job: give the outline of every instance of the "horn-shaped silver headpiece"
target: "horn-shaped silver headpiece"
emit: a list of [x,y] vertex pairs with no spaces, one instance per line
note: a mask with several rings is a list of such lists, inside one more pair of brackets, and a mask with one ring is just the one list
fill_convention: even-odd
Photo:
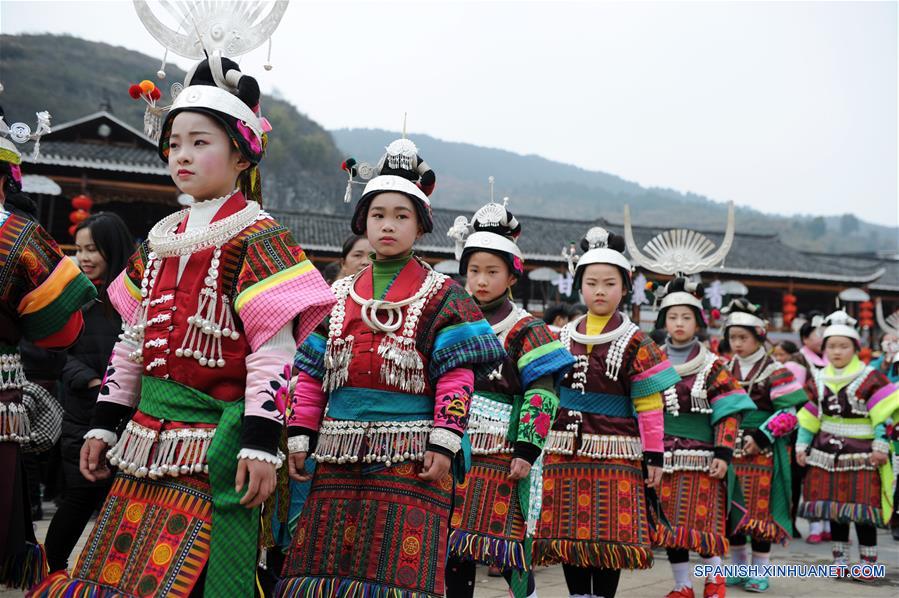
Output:
[[881,299],[877,297],[875,309],[877,322],[883,333],[899,336],[899,311],[895,312],[884,318],[883,308]]
[[626,246],[632,260],[639,266],[658,274],[687,276],[708,270],[723,262],[733,243],[734,231],[734,204],[730,201],[728,209],[728,216],[725,234],[721,244],[716,250],[714,243],[702,234],[691,230],[679,229],[669,230],[657,235],[646,244],[642,251],[638,248],[633,235],[629,206],[625,204],[624,215],[624,231]]

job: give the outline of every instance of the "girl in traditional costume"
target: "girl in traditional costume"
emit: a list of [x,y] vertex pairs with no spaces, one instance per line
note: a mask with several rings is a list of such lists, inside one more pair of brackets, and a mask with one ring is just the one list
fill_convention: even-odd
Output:
[[41,580],[46,573],[47,565],[43,550],[35,538],[22,458],[22,446],[28,443],[31,426],[22,398],[26,381],[18,346],[22,338],[46,349],[64,349],[76,342],[83,329],[82,307],[97,297],[95,287],[71,260],[62,254],[55,242],[40,225],[4,208],[7,196],[21,193],[21,154],[15,144],[39,139],[43,133],[49,132],[49,113],[38,113],[39,124],[33,136],[29,134],[31,129],[23,123],[14,123],[12,131],[3,118],[3,111],[0,107],[0,474],[4,482],[0,485],[0,584],[26,590]]
[[[124,333],[114,348],[81,457],[81,471],[90,480],[111,475],[105,461],[120,468],[102,512],[69,579],[63,574],[49,580],[38,595],[61,596],[84,592],[179,596],[203,593],[208,596],[253,596],[260,520],[258,507],[274,490],[290,368],[296,348],[330,311],[335,299],[290,232],[261,209],[259,167],[270,127],[259,115],[259,89],[256,81],[217,51],[191,70],[161,125],[158,155],[167,162],[176,185],[194,198],[195,204],[158,222],[107,293],[123,320]],[[131,418],[119,439],[115,434],[120,422]]]
[[290,475],[301,482],[309,477],[302,467],[309,451],[318,462],[310,493],[300,517],[277,592],[280,596],[317,596],[399,595],[409,598],[442,596],[454,478],[451,464],[463,470],[463,444],[475,374],[487,376],[504,356],[502,346],[473,299],[456,282],[432,269],[411,252],[415,241],[433,228],[429,196],[436,178],[411,141],[404,138],[390,144],[378,167],[347,161],[347,173],[378,174],[366,184],[352,219],[353,232],[366,235],[374,251],[374,262],[356,275],[338,280],[332,288],[338,300],[327,323],[301,346],[295,362],[300,370],[289,425]]
[[[702,309],[702,285],[677,277],[666,286],[657,325],[666,329],[668,337],[663,350],[682,379],[675,386],[665,391],[665,464],[660,494],[662,509],[672,527],[658,526],[657,544],[666,548],[675,579],[675,589],[668,594],[668,598],[690,598],[694,596],[689,558],[690,550],[699,553],[705,565],[717,567],[728,548],[726,525],[729,506],[726,478],[741,419],[748,412],[755,410],[755,406],[727,369],[725,362],[709,351],[697,339],[696,334],[707,326]],[[723,598],[725,594],[725,577],[712,575],[705,580],[704,598]]]
[[[735,356],[727,364],[733,375],[758,408],[746,414],[742,420],[733,459],[736,481],[730,475],[728,481],[731,494],[745,512],[733,526],[733,532],[729,538],[733,563],[737,565],[748,565],[747,535],[751,537],[753,566],[769,565],[771,542],[787,542],[792,534],[792,522],[790,517],[791,489],[788,437],[797,425],[795,412],[808,398],[802,387],[790,371],[765,352],[766,324],[759,307],[743,299],[734,299],[723,311],[725,316],[724,335]],[[749,592],[766,592],[769,585],[766,577],[727,577],[727,585],[741,585]]]
[[[712,268],[725,259],[731,245],[734,231],[734,216],[731,204],[724,239],[718,248],[703,235],[692,231],[665,231],[639,249],[633,237],[629,209],[625,210],[625,237],[630,255],[640,267],[661,274],[676,277],[664,286],[655,285],[654,296],[660,302],[656,328],[667,332],[663,350],[680,378],[678,383],[664,391],[665,410],[664,469],[660,493],[662,509],[670,525],[656,525],[655,545],[665,547],[675,580],[675,586],[668,598],[690,598],[694,597],[689,551],[698,552],[707,566],[721,566],[721,556],[727,552],[726,524],[729,505],[726,479],[741,418],[756,407],[731,375],[725,362],[709,351],[698,339],[698,334],[708,326],[703,308],[704,290],[699,281],[686,278]],[[704,598],[724,598],[725,578],[711,574],[705,581]]]
[[517,597],[536,596],[531,563],[531,542],[539,515],[542,496],[542,450],[558,407],[557,380],[573,365],[573,358],[543,322],[517,306],[510,300],[510,289],[524,273],[522,252],[516,244],[522,227],[504,205],[491,202],[476,212],[471,222],[460,216],[448,234],[456,240],[460,274],[467,277],[467,290],[472,294],[506,351],[505,361],[493,372],[476,378],[468,431],[472,444],[472,466],[463,483],[457,486],[449,543],[450,559],[447,568],[447,595],[457,598],[474,595],[475,569],[478,562],[500,568]]
[[561,410],[550,432],[545,449],[542,511],[534,543],[534,563],[545,565],[562,563],[571,596],[615,596],[621,569],[642,569],[652,566],[650,514],[646,487],[655,488],[661,483],[663,459],[663,391],[677,382],[679,378],[656,344],[618,309],[631,284],[632,267],[623,254],[624,240],[599,227],[589,230],[580,246],[587,252],[575,261],[575,247],[569,250],[572,273],[590,311],[562,328],[561,341],[575,356],[575,366],[563,379],[560,390]]
[[840,309],[829,315],[824,322],[823,341],[829,364],[815,373],[814,396],[799,412],[800,429],[796,445],[797,460],[808,467],[803,486],[803,499],[799,516],[831,520],[834,564],[848,565],[849,524],[854,522],[858,539],[861,564],[872,564],[877,562],[876,528],[886,528],[891,514],[894,477],[892,472],[890,439],[886,430],[887,421],[899,419],[899,389],[878,370],[861,362],[857,354],[860,348],[860,337],[855,320]]

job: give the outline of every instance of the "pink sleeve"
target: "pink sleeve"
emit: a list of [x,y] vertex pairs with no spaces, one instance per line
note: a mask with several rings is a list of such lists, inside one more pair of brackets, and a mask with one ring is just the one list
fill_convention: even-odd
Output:
[[245,390],[245,416],[254,416],[271,420],[283,425],[285,411],[287,404],[290,375],[290,366],[293,356],[291,351],[279,348],[250,353],[245,359],[247,374]]
[[469,416],[469,410],[474,383],[474,375],[472,370],[467,368],[455,368],[450,370],[438,379],[436,386],[434,416],[434,427],[447,428],[462,434],[467,427]]
[[120,340],[114,345],[104,377],[101,384],[101,390],[98,396],[97,402],[109,402],[130,407],[134,407],[140,394],[143,369],[142,365],[127,358],[132,351],[128,344]]
[[803,366],[795,362],[789,361],[783,364],[785,368],[791,372],[800,386],[804,386],[807,376],[807,370]]
[[288,426],[298,426],[317,431],[320,427],[327,400],[327,394],[322,390],[321,381],[300,370],[292,399],[291,415],[288,420]]
[[644,411],[637,414],[638,424],[642,443],[644,451],[649,452],[655,452],[664,453],[663,437],[664,431],[664,421],[663,410],[655,410]]

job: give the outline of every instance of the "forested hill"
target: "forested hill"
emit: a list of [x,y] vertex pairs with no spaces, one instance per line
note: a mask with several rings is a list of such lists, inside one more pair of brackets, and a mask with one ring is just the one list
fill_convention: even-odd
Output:
[[[48,110],[52,116],[52,124],[61,124],[105,108],[138,129],[143,130],[144,101],[134,101],[128,94],[129,85],[147,78],[159,83],[165,93],[165,103],[171,102],[168,89],[172,82],[183,81],[185,73],[173,65],[168,65],[166,81],[158,82],[155,74],[159,66],[159,59],[123,48],[67,36],[43,35],[0,35],[0,78],[5,88],[0,100],[7,114],[7,121],[21,120],[27,123],[33,121],[35,110]],[[262,168],[267,208],[274,209],[332,211],[342,208],[341,199],[345,180],[339,169],[342,157],[329,133],[286,101],[266,96],[261,101],[263,113],[273,125],[273,131]]]
[[[475,210],[488,198],[487,178],[492,175],[496,178],[496,197],[511,197],[511,209],[516,213],[589,219],[602,216],[613,222],[622,222],[624,204],[630,204],[636,222],[648,225],[684,226],[706,230],[722,229],[726,221],[726,204],[695,194],[683,194],[669,189],[647,188],[608,173],[587,170],[534,155],[526,155],[468,144],[442,141],[426,135],[411,134],[422,155],[436,170],[438,183],[434,198],[434,206]],[[826,217],[816,216],[780,216],[737,207],[737,225],[740,232],[778,233],[785,242],[803,250],[845,253],[897,249],[899,230],[896,226],[884,226],[864,222],[851,215]],[[348,154],[365,161],[376,161],[387,142],[399,136],[398,132],[369,129],[340,129],[331,131],[337,145]]]
[[[467,144],[442,141],[425,135],[412,135],[421,152],[439,175],[434,201],[435,206],[465,211],[479,207],[488,197],[487,176],[496,176],[498,197],[511,196],[513,212],[589,220],[601,217],[620,223],[625,202],[630,204],[637,222],[649,225],[691,226],[700,229],[720,229],[725,225],[726,205],[698,195],[657,188],[646,188],[609,173],[587,170],[535,156]],[[155,79],[159,59],[127,49],[67,36],[41,35],[0,36],[0,79],[6,88],[0,99],[10,121],[33,121],[35,110],[49,109],[56,125],[106,108],[138,129],[143,129],[143,102],[132,100],[126,91],[130,84],[145,78]],[[344,129],[328,132],[286,100],[265,96],[262,102],[263,111],[274,127],[262,169],[267,207],[274,210],[309,211],[332,213],[350,210],[341,200],[346,180],[338,165],[346,155],[374,163],[388,143],[400,135],[396,132],[366,129]],[[899,233],[895,222],[867,223],[851,215],[831,217],[811,216],[783,217],[741,207],[737,213],[738,231],[776,233],[787,243],[803,250],[845,253],[897,249]],[[166,83],[183,80],[184,73],[170,64]],[[847,198],[847,206],[866,198]]]

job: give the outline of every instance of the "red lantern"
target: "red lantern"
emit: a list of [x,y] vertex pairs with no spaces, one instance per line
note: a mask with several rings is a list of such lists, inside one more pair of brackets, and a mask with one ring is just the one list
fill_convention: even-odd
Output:
[[77,226],[78,225],[74,224],[68,228],[68,231],[71,237],[74,238],[76,232]]
[[90,197],[84,194],[80,194],[72,198],[71,203],[72,207],[77,210],[78,209],[88,211],[92,208],[93,203]]
[[88,218],[90,214],[86,210],[78,209],[71,212],[69,216],[70,222],[74,225],[76,225]]
[[785,326],[790,326],[795,318],[797,313],[797,300],[796,296],[790,293],[786,293],[783,297],[783,305],[782,309],[783,315],[783,319]]
[[865,301],[860,304],[859,316],[860,326],[863,328],[872,328],[874,324],[874,318],[873,303],[870,301]]

